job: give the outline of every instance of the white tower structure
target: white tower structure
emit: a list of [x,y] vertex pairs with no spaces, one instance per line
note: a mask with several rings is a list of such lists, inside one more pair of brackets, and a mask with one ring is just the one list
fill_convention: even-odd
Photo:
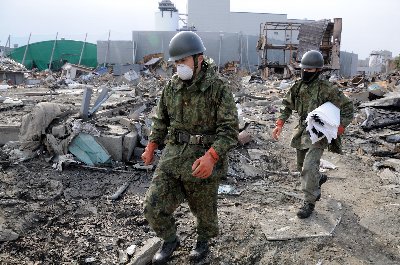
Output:
[[179,15],[178,11],[173,3],[169,0],[162,0],[159,4],[159,9],[160,11],[155,13],[155,30],[158,31],[177,31],[179,28]]

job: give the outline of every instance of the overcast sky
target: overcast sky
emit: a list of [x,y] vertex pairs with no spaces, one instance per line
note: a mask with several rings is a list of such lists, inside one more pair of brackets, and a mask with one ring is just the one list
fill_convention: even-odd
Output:
[[[154,13],[158,11],[158,0],[33,0],[0,0],[0,46],[6,45],[8,36],[11,35],[11,44],[17,43],[21,46],[26,44],[30,33],[32,33],[31,42],[53,39],[58,31],[60,37],[68,39],[83,40],[88,32],[88,40],[95,43],[96,39],[106,40],[111,29],[111,40],[131,39],[131,30],[154,30]],[[394,56],[400,55],[400,12],[400,0],[293,0],[231,0],[231,12],[240,12],[273,13],[287,14],[289,19],[310,19],[314,20],[339,17],[343,18],[343,25],[341,50],[357,53],[360,59],[366,58],[372,50],[390,50]],[[186,0],[172,0],[176,5],[180,13],[186,13]]]

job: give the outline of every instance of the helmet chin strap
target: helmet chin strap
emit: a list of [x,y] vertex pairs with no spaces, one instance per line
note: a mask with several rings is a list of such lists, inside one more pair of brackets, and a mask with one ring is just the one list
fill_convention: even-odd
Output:
[[193,76],[192,77],[190,80],[186,80],[191,83],[196,78],[197,74],[198,64],[199,59],[197,58],[199,58],[199,54],[194,54],[196,55],[192,55],[194,62]]
[[196,77],[197,73],[198,63],[198,59],[199,55],[198,54],[194,54],[196,55],[193,55],[194,65],[193,76],[192,80]]

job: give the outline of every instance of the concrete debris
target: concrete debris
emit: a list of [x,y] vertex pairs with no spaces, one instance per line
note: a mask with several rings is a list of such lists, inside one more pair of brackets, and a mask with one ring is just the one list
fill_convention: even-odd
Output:
[[131,256],[135,253],[137,246],[138,245],[131,245],[126,249],[126,253]]
[[11,88],[11,86],[7,84],[0,84],[0,92],[2,90],[6,90],[10,88]]
[[5,72],[12,72],[27,71],[27,70],[24,65],[21,64],[9,58],[1,57],[0,58],[0,72],[4,71]]
[[136,85],[138,83],[140,76],[133,70],[130,71],[124,74],[124,78],[129,82],[131,82],[131,83]]
[[75,160],[73,155],[71,154],[67,154],[65,155],[61,155],[57,157],[57,161],[52,165],[52,169],[53,168],[58,171],[63,171],[64,166],[66,166],[72,163],[80,163]]
[[[147,144],[156,103],[174,67],[157,54],[153,54],[134,67],[101,67],[87,71],[73,65],[65,65],[63,72],[37,71],[24,71],[24,82],[17,85],[6,80],[0,86],[0,240],[2,244],[0,259],[12,264],[44,262],[42,257],[48,257],[50,263],[125,264],[147,264],[162,242],[150,230],[143,214],[142,204],[145,192],[161,154],[161,150],[156,151],[153,165],[144,165],[140,157]],[[344,155],[338,156],[326,152],[321,160],[320,172],[328,171],[329,179],[323,188],[322,198],[310,220],[303,222],[295,218],[297,203],[303,199],[299,185],[300,175],[296,168],[296,154],[289,146],[291,130],[297,125],[292,118],[288,120],[281,135],[284,140],[277,142],[270,136],[283,96],[296,80],[295,76],[282,80],[283,76],[292,74],[272,70],[263,79],[260,71],[249,73],[241,69],[233,60],[220,70],[235,97],[240,124],[239,145],[229,154],[230,162],[227,176],[223,176],[218,190],[221,236],[214,240],[210,251],[227,264],[275,263],[282,258],[283,263],[293,263],[292,249],[285,257],[280,247],[271,242],[259,245],[266,238],[271,241],[310,237],[330,237],[340,223],[344,212],[346,224],[337,236],[344,242],[366,242],[374,245],[373,250],[381,250],[381,242],[374,243],[377,234],[385,238],[385,247],[398,244],[397,229],[391,229],[395,238],[387,237],[388,231],[378,230],[385,215],[391,215],[385,228],[398,223],[398,203],[391,200],[398,197],[400,165],[399,72],[372,77],[362,76],[346,79],[337,74],[322,76],[334,83],[354,102],[357,112],[355,119],[346,129],[344,137]],[[186,264],[185,257],[195,239],[192,229],[195,224],[188,218],[179,223],[178,234],[183,244],[174,255],[171,264]],[[363,216],[365,221],[374,210],[378,217],[372,219],[368,226],[378,231],[371,234],[358,224],[358,217]],[[340,262],[348,263],[354,253],[340,248]],[[301,241],[296,247],[303,251],[313,248],[312,243]],[[183,204],[176,213],[184,218],[189,211],[187,204]],[[361,185],[359,189],[343,190],[355,180]],[[243,250],[232,254],[224,248],[233,246]],[[367,238],[341,237],[353,232]],[[333,200],[335,196],[346,202],[343,212],[340,202]],[[319,262],[295,259],[296,263]],[[376,263],[377,259],[371,256],[369,262]],[[270,68],[279,69],[279,65],[271,64]],[[364,205],[374,206],[365,211]],[[365,198],[367,204],[358,205]],[[368,169],[373,163],[375,171]],[[353,198],[350,194],[361,192]]]
[[61,67],[62,71],[61,76],[65,77],[68,79],[74,79],[80,77],[80,76],[90,74],[94,70],[83,66],[67,63]]
[[322,159],[320,161],[320,168],[327,169],[336,169],[337,167],[337,166],[330,162],[326,160]]
[[23,105],[24,103],[23,104],[22,100],[10,98],[9,97],[5,97],[2,101],[3,104],[19,105]]
[[11,241],[17,240],[19,237],[19,235],[13,231],[9,229],[5,229],[0,227],[0,242]]
[[85,259],[85,263],[92,263],[96,261],[96,258],[92,257],[87,258]]
[[161,244],[161,240],[157,238],[151,238],[144,242],[143,248],[142,246],[136,253],[131,262],[128,263],[128,265],[143,265],[148,264],[151,260],[153,256],[157,251]]
[[252,141],[252,137],[253,138],[251,134],[244,130],[240,132],[238,138],[240,144],[243,145],[244,145]]
[[242,192],[242,190],[240,190],[230,185],[220,185],[218,189],[218,194],[222,194],[235,195],[240,195]]
[[329,200],[326,202],[324,201],[320,206],[318,213],[311,217],[313,222],[302,222],[299,218],[293,218],[295,209],[291,207],[288,209],[277,209],[266,214],[265,213],[266,218],[260,222],[262,230],[267,240],[273,241],[278,240],[287,240],[299,238],[320,237],[332,236],[336,228],[341,221],[342,217],[342,207],[341,203],[334,200]]

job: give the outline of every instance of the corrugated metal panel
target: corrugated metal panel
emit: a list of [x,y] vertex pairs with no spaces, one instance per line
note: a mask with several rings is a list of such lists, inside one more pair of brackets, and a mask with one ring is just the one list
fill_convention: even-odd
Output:
[[319,50],[321,42],[328,24],[330,20],[321,20],[319,21],[310,22],[306,23],[303,23],[300,28],[298,36],[299,42],[299,46],[297,56],[297,61],[300,61],[304,53],[311,50]]
[[[227,62],[236,61],[244,68],[248,70],[255,71],[259,64],[259,56],[256,47],[258,36],[251,36],[238,33],[216,32],[196,32],[202,39],[206,48],[205,55],[213,58],[217,65],[224,66]],[[161,31],[157,32],[151,31],[137,31],[132,33],[135,44],[136,63],[142,60],[145,55],[159,53],[163,53],[166,60],[169,58],[168,48],[169,42],[176,32],[167,32]],[[283,61],[283,54],[278,51],[272,51],[270,55],[275,61]],[[280,41],[274,41],[278,43]]]
[[352,77],[356,75],[357,75],[358,56],[357,54],[341,51],[340,54],[340,75],[346,78]]
[[259,29],[260,23],[263,23],[267,21],[282,22],[287,21],[287,14],[281,14],[260,13],[238,12],[230,12],[230,0],[188,0],[188,26],[195,26],[196,30],[203,32],[220,32],[240,33],[257,36],[259,33]]
[[107,63],[110,64],[133,64],[133,41],[97,41],[97,59],[99,64]]

